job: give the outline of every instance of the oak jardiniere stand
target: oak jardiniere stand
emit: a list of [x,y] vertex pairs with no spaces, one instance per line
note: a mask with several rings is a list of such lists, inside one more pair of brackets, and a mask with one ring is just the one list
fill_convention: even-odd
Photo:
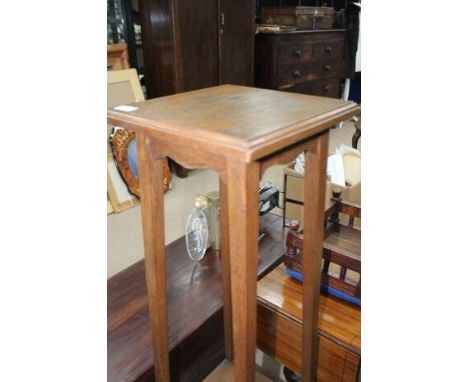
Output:
[[132,129],[137,133],[138,156],[145,255],[145,264],[154,355],[156,381],[169,381],[168,330],[164,226],[163,159],[169,157],[187,168],[211,168],[219,173],[220,188],[222,245],[221,243],[226,358],[234,361],[234,375],[237,382],[251,381],[255,379],[257,253],[258,249],[258,188],[260,179],[265,170],[272,165],[290,163],[300,152],[305,152],[304,205],[304,289],[303,298],[302,371],[303,381],[315,381],[317,377],[318,353],[317,327],[323,228],[325,183],[329,128],[360,113],[360,107],[353,102],[320,97],[231,85],[230,84],[159,98],[133,104],[137,109],[130,111],[108,110],[108,123]]

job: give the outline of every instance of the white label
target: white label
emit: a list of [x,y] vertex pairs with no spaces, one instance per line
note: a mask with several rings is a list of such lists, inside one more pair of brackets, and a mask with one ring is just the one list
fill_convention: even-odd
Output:
[[113,108],[114,110],[126,112],[130,112],[138,110],[138,107],[126,105],[121,105]]
[[343,155],[339,153],[334,154],[328,157],[327,166],[327,174],[330,175],[332,183],[339,185],[346,188],[344,170]]

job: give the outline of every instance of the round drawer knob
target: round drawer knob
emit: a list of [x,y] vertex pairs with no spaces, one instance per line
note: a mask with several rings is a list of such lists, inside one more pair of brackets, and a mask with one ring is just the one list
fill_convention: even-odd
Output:
[[332,52],[332,46],[329,45],[325,47],[325,52],[329,53]]
[[324,87],[323,85],[323,91],[325,92],[329,92],[330,88],[329,85],[325,85]]
[[331,66],[329,65],[325,65],[324,68],[325,71],[331,71]]
[[302,55],[302,51],[299,49],[297,49],[293,52],[294,56],[299,57]]
[[299,70],[295,70],[292,74],[294,78],[299,78],[301,74]]

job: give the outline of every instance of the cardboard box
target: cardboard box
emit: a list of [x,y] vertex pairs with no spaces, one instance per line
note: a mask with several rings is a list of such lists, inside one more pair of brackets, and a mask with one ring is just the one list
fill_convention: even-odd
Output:
[[[341,190],[342,199],[357,204],[361,204],[360,157],[352,153],[343,154],[343,161],[345,169],[345,178],[348,185],[345,187],[332,183],[328,178],[326,184],[325,201],[325,205],[329,207],[333,190]],[[285,195],[286,199],[284,208],[285,218],[291,220],[303,220],[303,209],[304,191],[303,174],[294,170],[295,162],[293,162],[284,167],[284,173],[286,177],[285,182]]]

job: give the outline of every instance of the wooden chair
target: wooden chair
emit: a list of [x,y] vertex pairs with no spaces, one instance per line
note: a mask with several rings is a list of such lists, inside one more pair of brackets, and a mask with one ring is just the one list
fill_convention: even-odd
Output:
[[[360,304],[361,286],[361,274],[360,243],[361,231],[355,224],[355,219],[361,217],[361,209],[359,205],[341,200],[341,192],[334,192],[331,205],[325,212],[325,227],[323,247],[323,255],[321,281],[323,286],[331,294],[349,301]],[[301,253],[303,242],[303,238],[299,221],[292,221],[286,240],[287,252],[285,259],[285,263],[292,276],[299,278],[303,270]]]
[[108,44],[107,47],[107,70],[114,70],[129,69],[130,67],[129,61],[128,54],[127,44]]

